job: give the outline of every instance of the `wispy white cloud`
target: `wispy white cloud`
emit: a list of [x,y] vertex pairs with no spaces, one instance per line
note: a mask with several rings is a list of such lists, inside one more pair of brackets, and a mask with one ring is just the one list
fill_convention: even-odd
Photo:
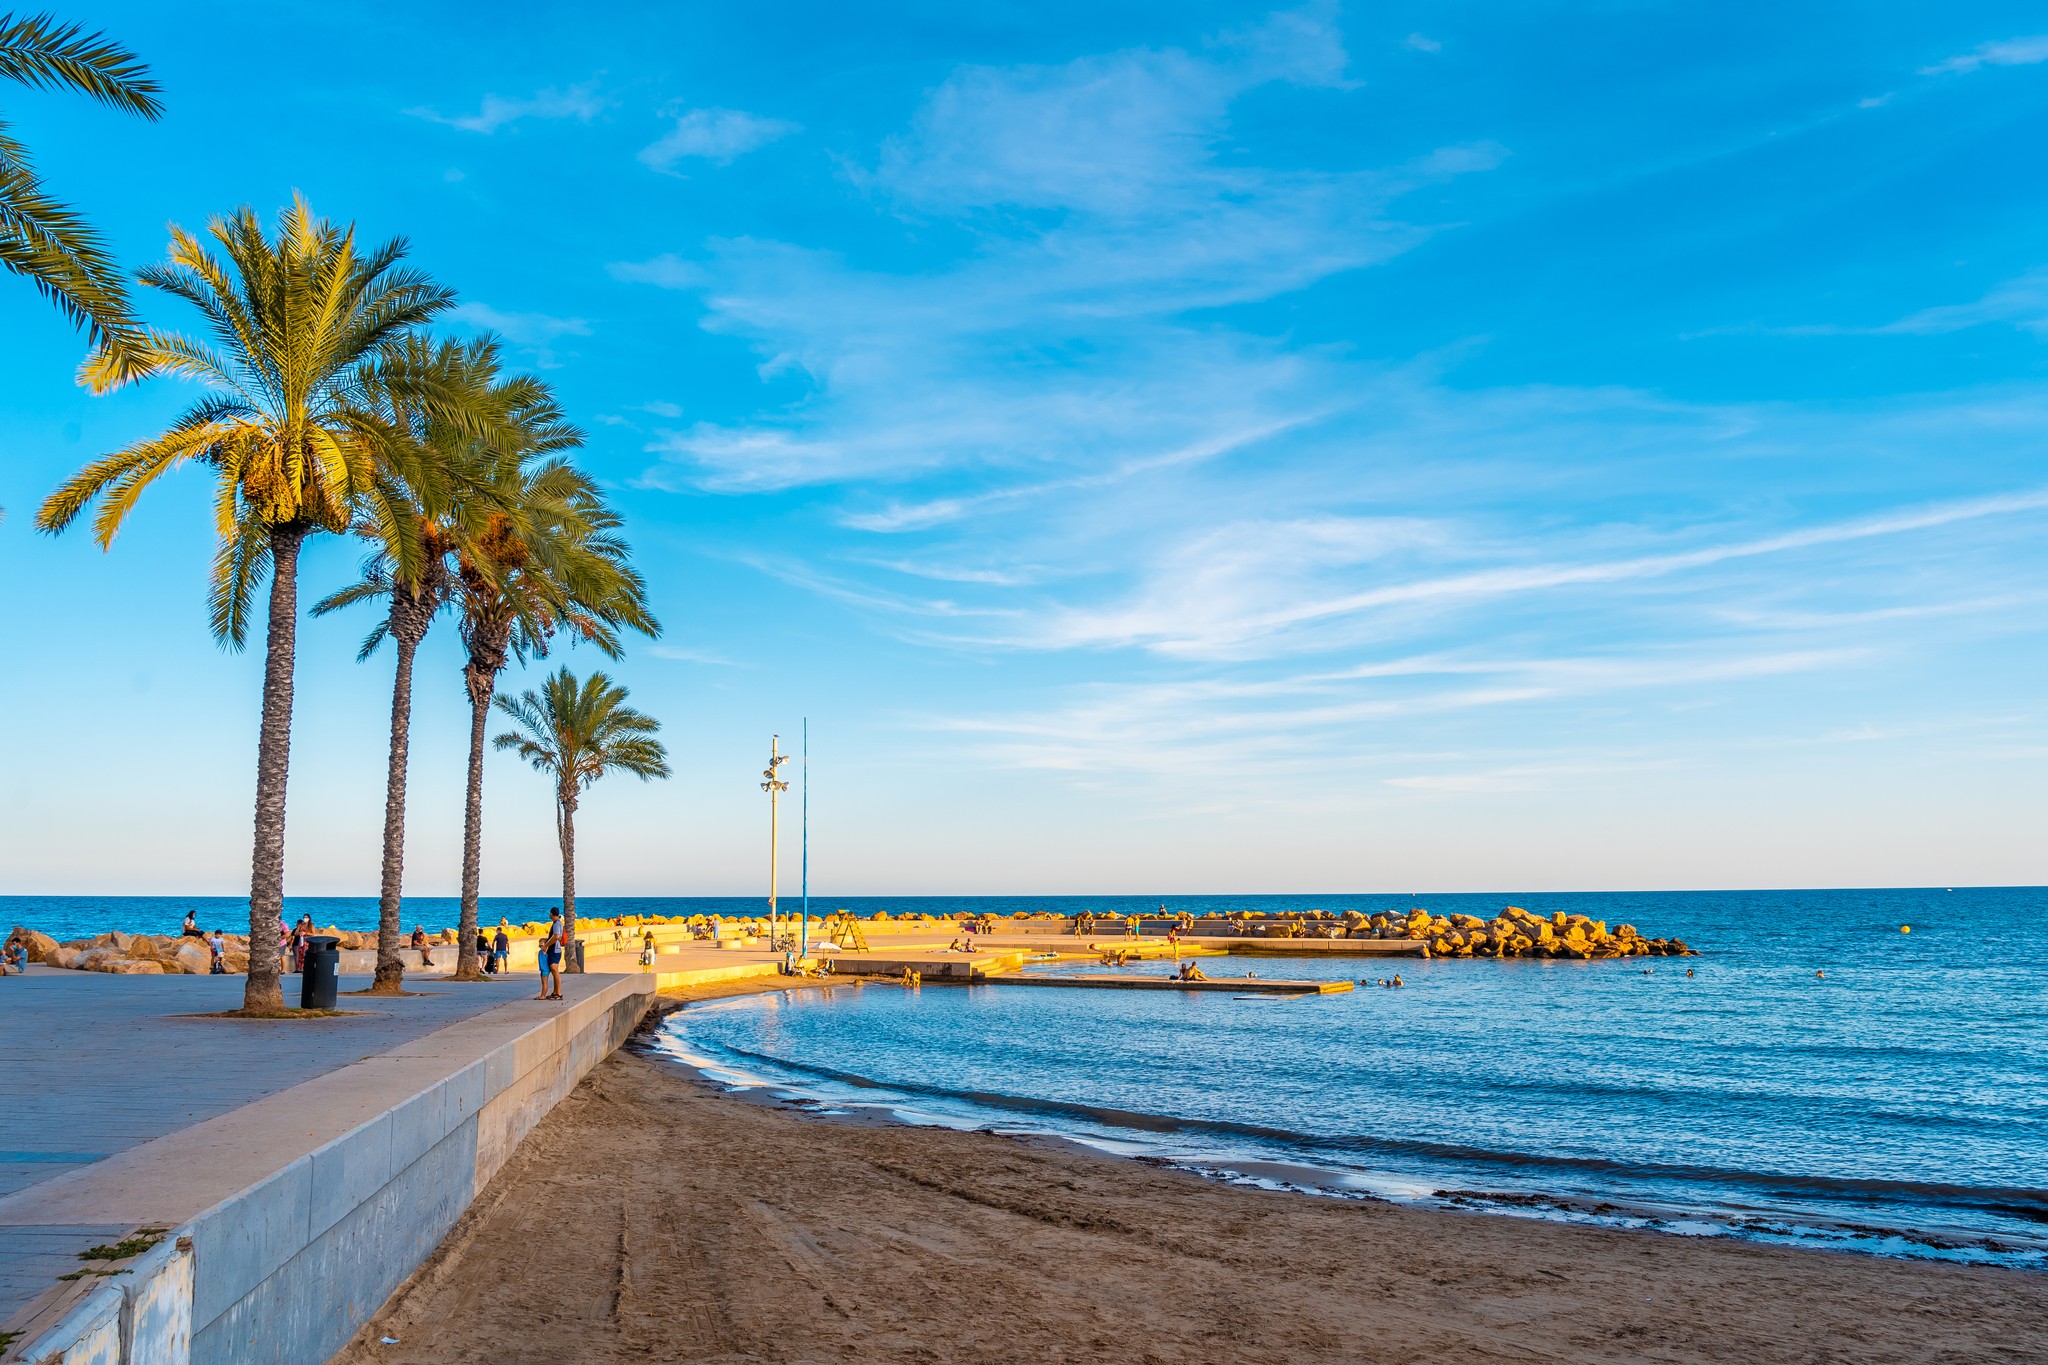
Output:
[[669,644],[651,644],[643,647],[641,651],[653,657],[674,661],[721,667],[746,667],[723,655]]
[[1405,41],[1405,46],[1418,51],[1434,54],[1441,51],[1441,42],[1418,32],[1409,34]]
[[608,102],[597,94],[596,81],[559,89],[544,89],[527,98],[508,98],[489,93],[484,96],[476,113],[465,115],[445,115],[430,108],[418,107],[405,110],[410,115],[466,131],[489,134],[501,128],[526,119],[557,119],[570,118],[586,122],[605,109]]
[[2008,324],[2038,334],[2048,334],[2048,267],[2040,267],[2000,284],[1972,303],[1938,306],[1924,309],[1872,330],[1880,334],[1934,334],[1952,332],[1983,325]]
[[[1601,560],[1520,564],[1385,584],[1361,591],[1324,597],[1313,590],[1324,564],[1356,565],[1376,556],[1379,540],[1340,523],[1328,523],[1320,547],[1312,528],[1282,525],[1254,535],[1241,527],[1224,528],[1170,556],[1153,572],[1151,586],[1131,601],[1052,614],[1042,621],[1033,643],[1048,648],[1140,645],[1167,653],[1204,657],[1230,654],[1307,625],[1379,610],[1455,604],[1652,579],[1747,559],[1927,530],[1961,522],[2048,509],[2048,490],[2036,489],[1812,526],[1776,535],[1677,551]],[[1232,545],[1234,554],[1218,554],[1218,544]]]
[[1922,69],[1921,75],[1960,74],[1972,72],[1984,66],[2013,66],[2038,64],[2048,60],[2048,35],[2036,35],[1986,43],[1968,53],[1952,57]]
[[606,269],[615,278],[627,282],[644,283],[670,289],[697,289],[710,283],[711,277],[703,267],[684,260],[672,253],[664,253],[645,262],[613,262]]
[[1996,285],[1975,301],[1926,307],[1886,322],[1867,325],[1816,323],[1769,326],[1754,323],[1710,328],[1687,335],[1689,339],[1707,336],[1753,334],[1784,336],[1903,336],[1947,334],[1979,326],[2004,325],[2048,336],[2048,267],[2037,267]]
[[565,336],[588,336],[592,329],[588,321],[581,318],[563,318],[539,313],[504,311],[479,302],[466,302],[450,310],[449,316],[452,320],[481,329],[497,332],[515,343],[530,346],[541,346]]
[[[1418,725],[1481,712],[1544,706],[1635,691],[1722,689],[1760,680],[1840,668],[1868,659],[1867,649],[1764,650],[1708,646],[1610,657],[1494,660],[1403,659],[1360,669],[1356,680],[1311,673],[1244,687],[1225,684],[1107,684],[1076,688],[1053,708],[936,720],[932,728],[968,737],[977,755],[1003,764],[1076,773],[1257,774],[1281,778],[1356,768],[1362,757],[1385,769],[1378,779],[1390,785],[1443,788],[1474,769],[1467,760],[1411,752]],[[1612,760],[1581,751],[1563,764],[1581,771]],[[1523,765],[1518,775],[1528,783],[1539,769]],[[1432,778],[1413,774],[1424,763],[1438,770]]]
[[672,174],[678,163],[686,159],[698,159],[725,166],[745,154],[800,130],[799,124],[731,109],[712,108],[687,110],[676,117],[670,131],[638,153],[638,159],[652,169]]

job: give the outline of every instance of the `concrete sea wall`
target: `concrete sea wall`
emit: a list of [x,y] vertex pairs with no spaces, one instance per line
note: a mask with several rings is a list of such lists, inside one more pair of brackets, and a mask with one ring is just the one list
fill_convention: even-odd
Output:
[[[432,1252],[528,1131],[638,1025],[652,1001],[655,982],[648,978],[592,978],[594,989],[546,1014],[505,1006],[123,1155],[121,1169],[68,1192],[74,1206],[53,1205],[69,1221],[124,1222],[163,1229],[162,1241],[111,1277],[83,1279],[55,1296],[5,1358],[43,1365],[244,1365],[324,1361],[338,1350]],[[207,1181],[182,1180],[197,1161],[216,1183],[224,1163],[247,1183],[201,1208],[179,1209],[212,1192]]]

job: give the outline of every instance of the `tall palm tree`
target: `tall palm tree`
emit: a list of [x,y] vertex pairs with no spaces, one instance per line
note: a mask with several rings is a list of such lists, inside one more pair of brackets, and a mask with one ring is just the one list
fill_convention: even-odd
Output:
[[[452,592],[451,558],[470,537],[483,531],[500,507],[484,474],[496,449],[547,450],[573,443],[578,434],[564,424],[546,386],[530,376],[501,377],[498,342],[485,336],[465,343],[411,335],[378,359],[379,372],[365,382],[379,410],[395,427],[407,431],[419,450],[417,483],[407,489],[417,514],[418,566],[409,570],[382,544],[365,563],[360,580],[315,604],[316,617],[365,600],[383,603],[386,614],[366,638],[357,659],[367,660],[388,636],[396,651],[387,769],[387,790],[380,879],[378,954],[371,994],[401,993],[404,966],[399,956],[412,681],[416,651]],[[381,539],[373,524],[361,530],[375,544]]]
[[456,557],[455,600],[467,658],[463,674],[472,709],[459,915],[457,977],[476,976],[475,934],[480,890],[482,791],[485,732],[498,674],[515,658],[545,657],[557,633],[593,644],[609,657],[618,658],[622,627],[657,636],[661,628],[646,608],[644,582],[629,564],[629,550],[617,531],[621,522],[589,478],[557,453],[536,460],[519,452],[510,452],[494,463],[496,495],[503,506],[520,510],[495,514],[480,534],[466,538]]
[[[86,329],[95,347],[128,332],[132,323],[121,274],[98,236],[77,212],[47,195],[22,144],[12,136],[7,124],[0,120],[0,264],[25,277],[76,325]],[[98,33],[86,34],[76,25],[61,26],[47,14],[22,17],[0,14],[0,78],[36,88],[73,90],[111,107],[155,122],[163,113],[159,87],[136,56]]]
[[269,572],[268,632],[258,753],[250,905],[250,961],[244,1009],[255,1014],[282,1010],[279,953],[299,555],[307,536],[371,524],[409,574],[420,569],[416,517],[405,491],[413,445],[363,394],[363,372],[396,337],[433,319],[454,297],[416,272],[400,269],[403,241],[359,251],[354,231],[317,218],[297,195],[270,239],[251,208],[213,221],[207,231],[221,254],[174,226],[169,261],[137,272],[142,282],[200,310],[210,341],[148,327],[134,337],[132,366],[102,349],[87,361],[83,377],[100,392],[138,375],[168,374],[197,380],[211,390],[161,433],[94,461],[49,496],[38,513],[39,529],[59,533],[95,503],[94,538],[107,549],[145,489],[178,466],[197,461],[213,472],[216,548],[209,591],[212,631],[227,646],[243,647],[257,583]]
[[663,745],[652,737],[660,722],[626,705],[628,691],[599,671],[580,683],[566,666],[546,679],[539,693],[528,690],[517,699],[498,697],[495,707],[514,720],[520,731],[501,733],[494,740],[495,748],[513,750],[554,781],[557,833],[562,859],[562,897],[565,920],[573,926],[575,913],[575,816],[581,793],[607,772],[630,772],[645,781],[670,776]]

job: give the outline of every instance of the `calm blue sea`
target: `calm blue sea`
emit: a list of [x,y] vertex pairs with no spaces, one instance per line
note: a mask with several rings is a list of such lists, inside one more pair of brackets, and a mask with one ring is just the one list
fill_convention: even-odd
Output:
[[[711,1003],[672,1016],[665,1046],[716,1076],[911,1121],[1059,1135],[1244,1181],[1534,1216],[2048,1268],[2048,968],[2040,947],[2048,890],[1918,890],[1522,895],[1513,904],[1636,923],[1646,934],[1683,936],[1700,958],[1590,962],[1208,959],[1211,975],[1404,977],[1406,986],[1298,1000],[1212,994],[888,986]],[[1278,905],[1389,908],[1407,897],[1166,898],[1174,910]],[[1496,912],[1501,896],[1431,896],[1420,901],[1437,912]]]
[[[1312,977],[1403,975],[1406,986],[1294,1001],[1215,994],[887,986],[711,1003],[673,1016],[665,1046],[718,1077],[912,1121],[1056,1135],[1258,1183],[1546,1217],[2048,1268],[2048,965],[2041,948],[2048,889],[1911,890],[1480,895],[813,899],[813,912],[1074,910],[1395,909],[1491,914],[1507,903],[1636,923],[1646,934],[1685,937],[1700,958],[1593,962],[1209,959],[1210,972]],[[174,930],[187,907],[231,927],[246,914],[236,898],[0,898],[0,919],[68,937],[115,928]],[[581,898],[584,913],[758,913],[759,899],[645,899]],[[299,898],[288,909],[352,929],[374,926],[374,898]],[[486,898],[484,918],[544,916],[548,898]],[[453,899],[413,898],[406,922],[453,923]]]

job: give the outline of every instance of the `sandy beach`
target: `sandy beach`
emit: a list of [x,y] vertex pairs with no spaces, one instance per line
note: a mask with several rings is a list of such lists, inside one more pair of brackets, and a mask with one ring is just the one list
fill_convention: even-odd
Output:
[[623,1051],[606,1061],[534,1131],[429,1262],[338,1359],[344,1361],[950,1360],[1083,1361],[2033,1361],[2048,1338],[2048,1278],[2038,1274],[1598,1229],[1252,1190],[1066,1146],[952,1131],[836,1122],[726,1095],[666,1061]]

